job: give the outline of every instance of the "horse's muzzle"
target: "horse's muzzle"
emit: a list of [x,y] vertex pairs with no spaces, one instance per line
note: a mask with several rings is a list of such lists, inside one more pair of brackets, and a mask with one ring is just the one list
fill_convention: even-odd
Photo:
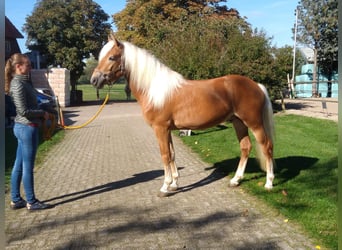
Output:
[[94,71],[91,77],[90,81],[93,86],[97,88],[102,88],[104,84],[107,80],[106,75],[98,71]]

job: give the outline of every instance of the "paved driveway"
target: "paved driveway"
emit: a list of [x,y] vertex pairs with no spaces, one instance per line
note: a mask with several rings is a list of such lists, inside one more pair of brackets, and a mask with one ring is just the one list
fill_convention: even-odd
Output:
[[[228,178],[218,170],[213,169],[186,148],[178,138],[174,138],[177,161],[181,176],[180,183],[183,191],[167,198],[160,198],[156,196],[163,181],[163,174],[159,150],[152,129],[146,125],[141,115],[139,106],[135,103],[111,103],[106,106],[98,118],[85,128],[66,131],[65,139],[51,151],[45,162],[37,168],[35,176],[37,198],[57,205],[53,209],[30,213],[24,209],[15,211],[9,209],[9,197],[6,193],[6,220],[5,227],[7,240],[6,249],[240,249],[314,249],[314,242],[304,235],[300,228],[290,222],[285,222],[283,217],[243,191],[239,188],[228,188]],[[70,107],[65,110],[67,124],[75,123],[80,124],[84,122],[95,113],[99,106]]]

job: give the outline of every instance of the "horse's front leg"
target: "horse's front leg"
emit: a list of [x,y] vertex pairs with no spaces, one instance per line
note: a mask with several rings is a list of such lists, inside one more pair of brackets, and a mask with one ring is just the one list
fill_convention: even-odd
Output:
[[159,145],[160,151],[161,156],[164,168],[164,181],[163,185],[160,190],[159,196],[164,197],[169,195],[173,188],[170,188],[171,184],[173,183],[171,163],[171,159],[172,159],[171,155],[170,144],[173,144],[170,140],[171,137],[170,132],[167,128],[163,127],[155,126],[154,129]]
[[170,191],[176,191],[178,188],[178,182],[179,174],[175,161],[175,154],[171,132],[169,132],[169,143],[170,141],[169,147],[171,155],[171,160],[170,165],[172,178],[172,182],[170,186]]

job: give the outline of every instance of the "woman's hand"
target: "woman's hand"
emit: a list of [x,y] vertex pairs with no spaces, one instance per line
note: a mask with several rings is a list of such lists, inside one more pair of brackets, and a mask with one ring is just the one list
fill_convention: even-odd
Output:
[[49,113],[48,112],[44,112],[44,119],[47,120],[49,119]]

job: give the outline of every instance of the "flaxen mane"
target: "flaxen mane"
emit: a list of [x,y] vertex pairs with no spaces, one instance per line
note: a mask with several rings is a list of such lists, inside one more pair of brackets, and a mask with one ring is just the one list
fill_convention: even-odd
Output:
[[127,42],[123,42],[124,48],[123,61],[124,59],[124,68],[131,72],[130,76],[131,80],[135,83],[137,88],[147,94],[149,103],[155,108],[159,108],[163,107],[164,103],[172,94],[175,91],[185,83],[185,80],[182,75],[172,70],[166,66],[144,49],[139,48]]

